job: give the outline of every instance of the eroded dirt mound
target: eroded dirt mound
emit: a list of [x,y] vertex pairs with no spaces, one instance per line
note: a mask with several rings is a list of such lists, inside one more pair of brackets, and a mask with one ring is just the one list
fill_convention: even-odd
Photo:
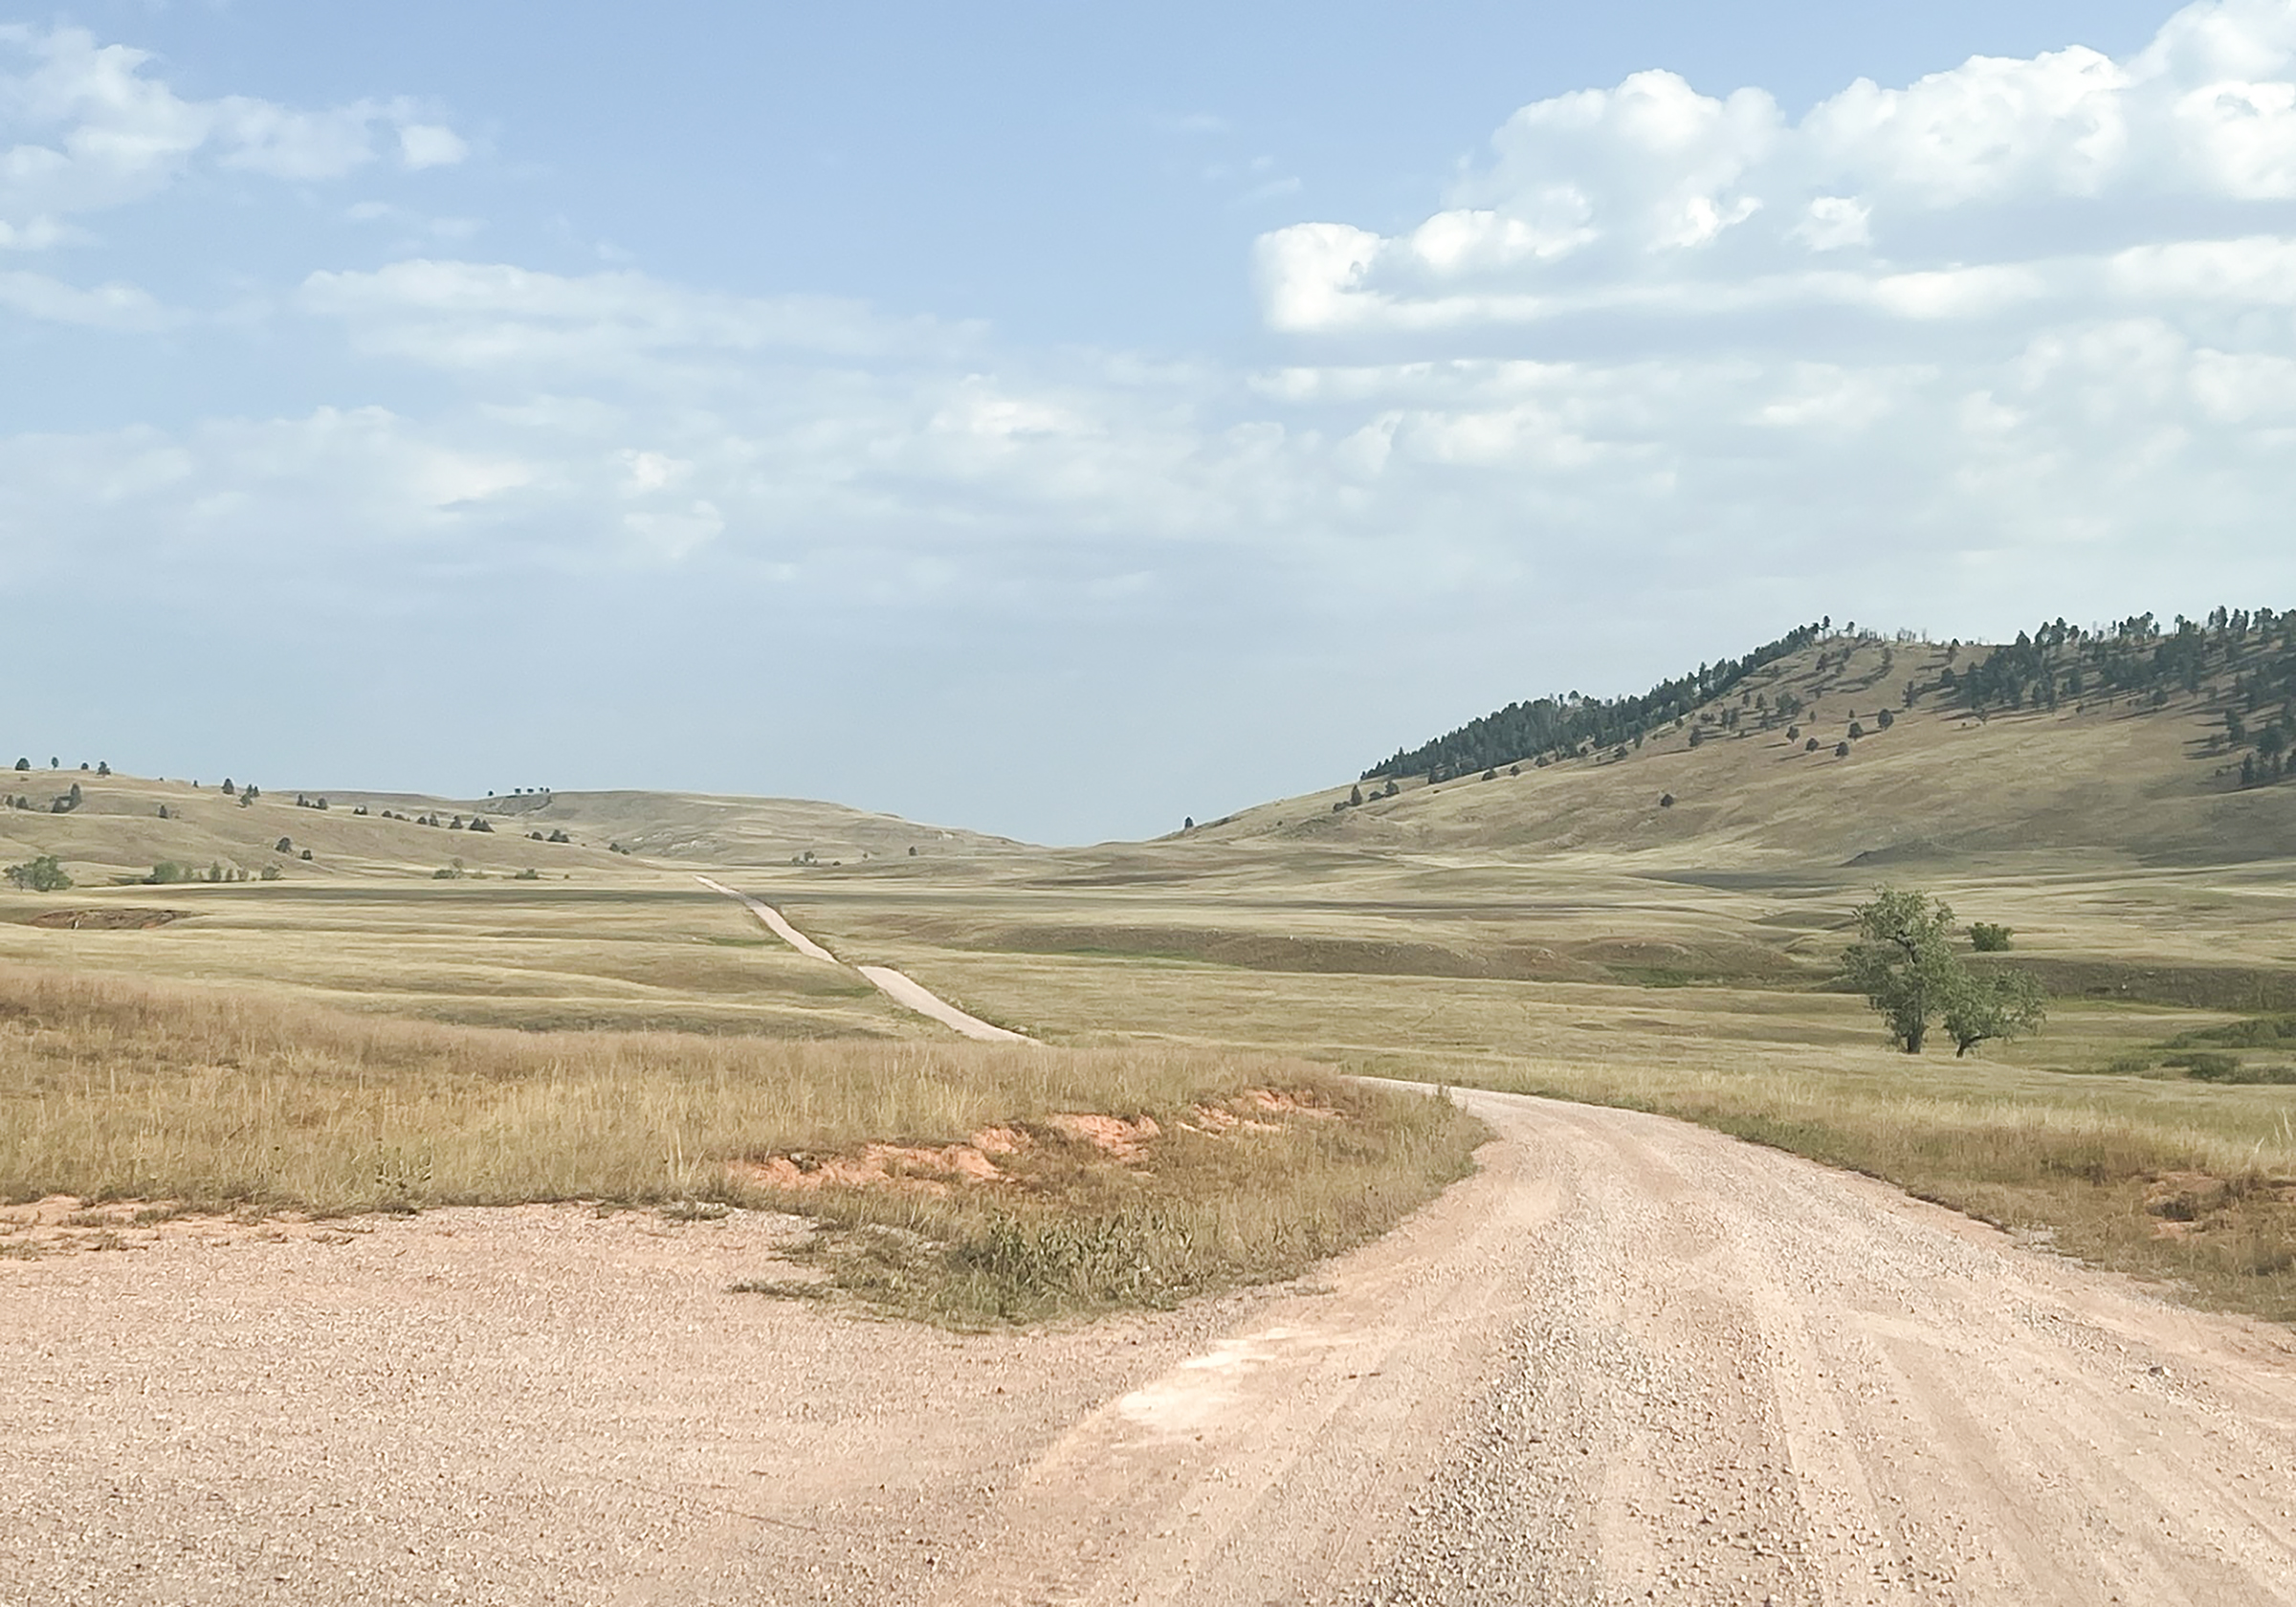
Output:
[[[828,1188],[889,1189],[936,1194],[969,1185],[1029,1186],[1028,1160],[1059,1149],[1137,1169],[1151,1166],[1155,1143],[1165,1135],[1165,1128],[1147,1113],[1129,1118],[1100,1112],[1060,1112],[1037,1124],[987,1127],[958,1143],[940,1146],[871,1143],[852,1151],[830,1154],[796,1151],[736,1162],[731,1170],[743,1182],[803,1195]],[[1287,1119],[1339,1120],[1344,1112],[1288,1090],[1255,1088],[1218,1104],[1196,1104],[1177,1125],[1181,1131],[1201,1134],[1279,1131]]]
[[160,927],[188,916],[190,912],[151,908],[108,908],[104,909],[50,911],[31,918],[27,924],[39,928],[76,930],[145,930]]
[[2205,1238],[2251,1257],[2266,1256],[2287,1266],[2291,1242],[2296,1240],[2296,1178],[2223,1178],[2204,1172],[2183,1171],[2160,1173],[2146,1185],[2143,1207],[2155,1221],[2154,1236],[2169,1239]]

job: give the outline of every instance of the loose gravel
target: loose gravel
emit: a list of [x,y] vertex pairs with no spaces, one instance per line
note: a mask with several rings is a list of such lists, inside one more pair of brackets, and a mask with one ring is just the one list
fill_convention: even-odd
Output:
[[795,1220],[739,1212],[713,1222],[542,1206],[298,1226],[166,1223],[109,1235],[118,1247],[0,1263],[0,1604],[941,1602],[1336,1603],[2238,1603],[2296,1601],[2296,1346],[2285,1330],[2188,1310],[1865,1180],[1654,1116],[1468,1093],[1499,1134],[1481,1172],[1389,1236],[1291,1288],[1073,1329],[965,1336],[862,1319],[824,1303],[730,1294],[734,1282],[786,1275]]

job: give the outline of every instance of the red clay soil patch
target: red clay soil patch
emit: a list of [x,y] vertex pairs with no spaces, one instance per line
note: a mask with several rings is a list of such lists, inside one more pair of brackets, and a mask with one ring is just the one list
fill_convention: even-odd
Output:
[[872,1143],[853,1155],[821,1156],[799,1153],[735,1164],[734,1175],[754,1183],[786,1192],[806,1193],[828,1187],[905,1189],[942,1195],[955,1183],[991,1183],[1010,1180],[990,1157],[992,1154],[1011,1154],[1026,1146],[1026,1136],[1002,1128],[985,1130],[971,1142],[937,1147]]
[[[1031,1179],[998,1163],[1034,1152],[1046,1141],[1084,1146],[1105,1158],[1137,1167],[1163,1131],[1155,1118],[1144,1114],[1131,1119],[1096,1112],[1063,1112],[1047,1117],[1033,1133],[1017,1126],[991,1126],[970,1134],[964,1142],[941,1146],[872,1143],[843,1154],[793,1152],[734,1162],[728,1170],[740,1180],[783,1192],[806,1194],[828,1188],[909,1191],[942,1196],[957,1186],[992,1185],[1027,1188]],[[1181,1126],[1196,1133],[1277,1132],[1290,1119],[1338,1120],[1344,1113],[1281,1090],[1248,1090],[1220,1105],[1195,1105]]]
[[1231,1104],[1244,1104],[1269,1114],[1284,1116],[1300,1116],[1320,1120],[1338,1120],[1342,1113],[1335,1108],[1303,1100],[1294,1092],[1280,1090],[1255,1089],[1239,1095]]
[[160,927],[188,916],[192,912],[148,908],[110,908],[106,909],[51,911],[31,918],[26,924],[38,928],[75,930],[145,930]]
[[2239,1184],[2201,1171],[2160,1173],[2148,1185],[2143,1205],[2147,1213],[2157,1219],[2152,1233],[2157,1239],[2185,1240],[2202,1236],[2214,1237],[2261,1229],[2271,1232],[2271,1222],[2285,1213],[2296,1212],[2296,1179],[2247,1180]]
[[1089,1144],[1114,1158],[1129,1161],[1137,1157],[1150,1141],[1160,1135],[1160,1129],[1153,1118],[1143,1115],[1131,1122],[1112,1115],[1089,1113],[1063,1113],[1050,1117],[1049,1125],[1067,1136]]
[[2189,1223],[2226,1207],[2234,1198],[2231,1186],[2223,1179],[2199,1172],[2164,1173],[2153,1179],[2146,1191],[2145,1207],[2148,1213],[2173,1223]]

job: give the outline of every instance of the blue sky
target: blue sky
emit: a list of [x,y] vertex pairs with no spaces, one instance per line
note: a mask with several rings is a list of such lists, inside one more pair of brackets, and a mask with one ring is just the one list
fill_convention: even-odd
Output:
[[17,669],[3,742],[174,775],[230,771],[290,786],[653,785],[811,795],[1059,842],[1140,833],[1324,782],[1515,695],[1629,689],[1822,614],[1969,636],[2038,618],[2296,601],[2285,526],[2296,381],[2296,5],[1937,4],[1881,18],[1823,6],[739,6],[122,4],[0,13],[0,582]]

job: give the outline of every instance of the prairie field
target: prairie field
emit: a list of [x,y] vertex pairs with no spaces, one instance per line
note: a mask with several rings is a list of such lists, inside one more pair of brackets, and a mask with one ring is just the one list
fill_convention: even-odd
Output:
[[[1669,1113],[1863,1172],[2203,1303],[2296,1318],[2296,788],[2232,789],[2201,699],[2142,709],[2108,702],[1977,720],[1911,708],[1843,759],[1755,730],[1351,799],[1347,787],[1263,805],[1157,841],[1044,849],[821,805],[626,793],[451,802],[380,793],[228,805],[209,787],[105,777],[72,814],[0,813],[11,852],[57,852],[75,888],[0,894],[0,1192],[331,1211],[545,1198],[664,1203],[763,1197],[744,1159],[964,1143],[974,1132],[1082,1112],[1158,1123],[1158,1159],[1139,1166],[1047,1138],[1027,1189],[808,1189],[802,1205],[883,1252],[841,1263],[846,1281],[978,1310],[1034,1309],[1019,1291],[1041,1273],[1078,1310],[1120,1297],[1074,1239],[1013,1236],[1064,1199],[1098,1226],[1109,1267],[1151,1238],[1166,1244],[1121,1299],[1148,1299],[1288,1268],[1389,1223],[1466,1166],[1468,1125],[1337,1076],[1533,1091]],[[1884,881],[1948,897],[1961,916],[2010,927],[2012,948],[1972,962],[2028,969],[2053,995],[2042,1032],[1970,1055],[1895,1053],[1864,1002],[1833,980],[1855,906]],[[962,1008],[1047,1047],[965,1047],[842,967],[801,958],[695,877],[707,872],[770,901],[849,964],[894,965]],[[1945,655],[1869,645],[1762,671],[1827,737]],[[1346,1120],[1210,1135],[1188,1111],[1224,1110],[1249,1088],[1300,1090]],[[1008,1269],[958,1295],[949,1246],[995,1243]],[[136,869],[162,852],[225,869],[224,880],[150,886]],[[421,825],[494,811],[494,832]]]
[[[68,1196],[90,1243],[113,1226],[192,1212],[342,1214],[570,1200],[693,1213],[731,1205],[796,1205],[825,1224],[822,1285],[957,1322],[1159,1303],[1238,1281],[1282,1277],[1382,1231],[1466,1170],[1478,1128],[1446,1100],[1353,1084],[1301,1060],[1181,1048],[1069,1049],[936,1042],[802,1041],[735,1034],[520,1031],[359,1015],[237,988],[203,988],[11,966],[0,968],[0,1197],[15,1206]],[[35,1253],[55,1239],[33,1232],[37,1213],[0,1214],[0,1253]]]

